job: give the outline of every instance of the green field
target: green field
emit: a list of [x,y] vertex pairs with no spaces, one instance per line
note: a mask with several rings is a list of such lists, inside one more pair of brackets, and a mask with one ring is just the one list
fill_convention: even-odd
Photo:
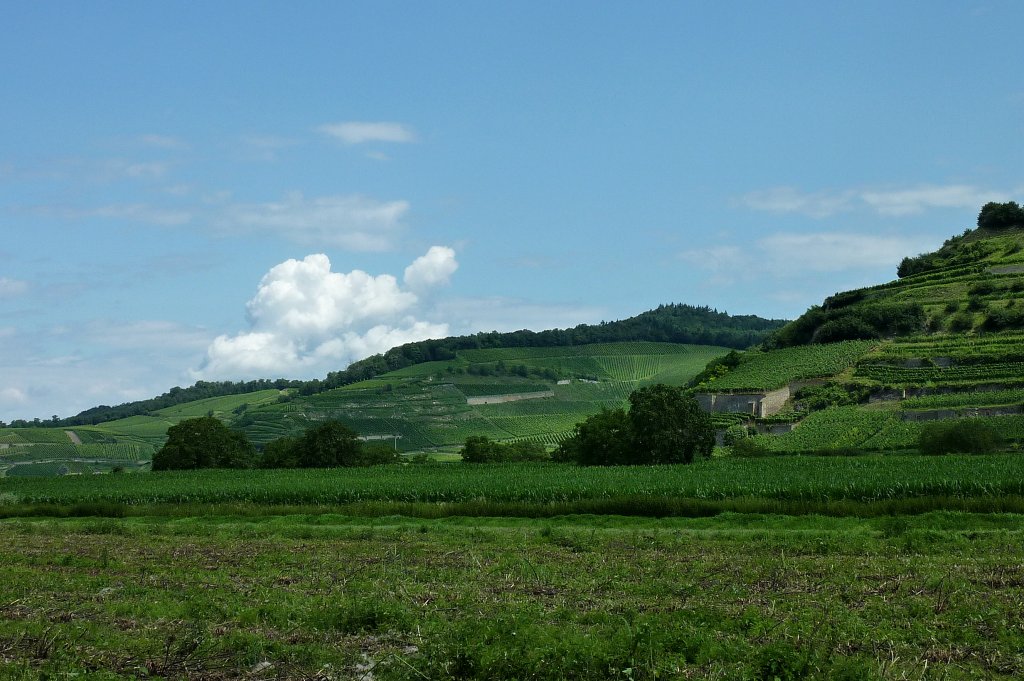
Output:
[[1012,454],[943,457],[880,455],[853,457],[778,456],[768,459],[714,458],[687,466],[585,467],[563,464],[500,464],[477,466],[462,464],[393,465],[367,469],[223,470],[169,472],[139,476],[92,476],[73,478],[0,479],[0,513],[31,513],[37,505],[116,504],[145,514],[149,506],[166,504],[331,507],[353,505],[352,512],[446,515],[551,515],[592,512],[632,515],[684,515],[744,509],[791,513],[870,514],[902,508],[1006,510],[1024,502],[1024,457]]
[[9,679],[460,679],[1016,679],[1024,672],[1024,621],[1021,606],[1024,471],[1021,456],[720,459],[690,466],[599,469],[552,465],[478,466],[440,464],[329,471],[210,471],[199,473],[0,480],[0,546],[0,671]]

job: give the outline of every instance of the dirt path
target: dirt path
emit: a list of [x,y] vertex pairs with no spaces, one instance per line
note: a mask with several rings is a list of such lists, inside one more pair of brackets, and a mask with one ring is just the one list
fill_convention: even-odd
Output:
[[74,431],[70,430],[64,430],[65,433],[69,438],[73,444],[78,445],[83,445],[78,435]]

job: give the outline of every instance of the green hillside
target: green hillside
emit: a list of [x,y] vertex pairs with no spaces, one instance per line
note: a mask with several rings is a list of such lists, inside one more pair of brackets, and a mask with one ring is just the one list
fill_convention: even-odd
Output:
[[[939,424],[977,418],[1000,439],[1002,448],[1019,449],[1024,443],[1024,301],[1024,227],[1014,224],[974,229],[948,240],[938,251],[904,259],[899,278],[886,284],[835,294],[782,329],[761,350],[729,355],[701,374],[696,390],[723,412],[745,412],[732,420],[757,432],[754,451],[812,453],[872,451],[891,452],[917,450],[922,432]],[[747,405],[757,404],[757,394],[780,391],[759,418],[751,415]],[[780,421],[794,424],[793,431],[778,435]]]
[[0,471],[10,475],[106,472],[116,467],[128,470],[144,467],[165,439],[167,429],[184,419],[211,414],[244,431],[258,446],[282,436],[299,434],[316,422],[338,418],[366,439],[386,441],[402,452],[458,448],[472,434],[504,441],[531,440],[552,446],[568,435],[576,423],[606,406],[619,407],[634,388],[654,382],[685,384],[710,361],[729,351],[723,347],[637,341],[564,347],[470,349],[459,351],[449,360],[420,363],[339,388],[305,395],[297,389],[273,389],[197,400],[99,424],[60,428],[0,428]]
[[483,435],[496,440],[534,440],[551,446],[567,436],[577,422],[607,406],[620,407],[634,388],[656,382],[683,384],[697,374],[709,361],[727,352],[727,348],[643,342],[633,342],[550,348],[510,348],[459,351],[453,360],[420,364],[315,395],[293,395],[289,399],[247,410],[237,421],[257,444],[302,431],[316,421],[333,418],[343,421],[366,438],[388,440],[403,452],[459,446],[471,435]]

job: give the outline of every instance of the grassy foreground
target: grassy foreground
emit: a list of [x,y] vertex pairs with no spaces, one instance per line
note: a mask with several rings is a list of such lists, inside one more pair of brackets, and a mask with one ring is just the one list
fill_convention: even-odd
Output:
[[1012,679],[1024,674],[1024,575],[1021,516],[946,513],[873,519],[728,515],[705,519],[570,517],[548,520],[455,518],[428,521],[387,517],[370,521],[332,515],[239,518],[11,519],[0,522],[0,675],[8,679],[70,678],[83,679],[177,678],[182,679],[633,679],[678,678],[742,679]]

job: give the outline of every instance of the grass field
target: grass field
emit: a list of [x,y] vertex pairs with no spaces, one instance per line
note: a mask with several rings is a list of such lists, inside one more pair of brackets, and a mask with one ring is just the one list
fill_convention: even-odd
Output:
[[0,521],[0,561],[5,567],[0,603],[0,661],[5,679],[518,679],[1015,679],[1024,672],[1024,616],[1020,601],[1022,516],[937,513],[912,518],[842,519],[727,515],[706,519],[640,519],[609,516],[548,519],[359,519],[338,515],[243,517],[87,519],[23,519]]

